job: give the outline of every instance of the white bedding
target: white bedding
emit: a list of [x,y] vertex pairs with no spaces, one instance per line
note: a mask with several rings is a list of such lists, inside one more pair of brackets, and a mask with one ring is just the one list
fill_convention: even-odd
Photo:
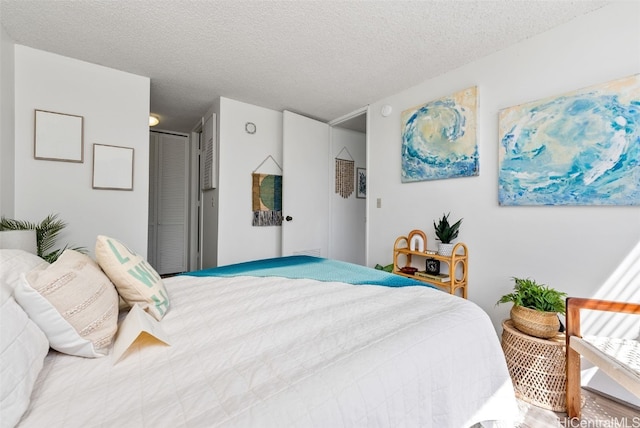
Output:
[[484,420],[515,420],[517,408],[511,383],[497,335],[487,315],[473,303],[426,287],[393,288],[277,278],[201,278],[182,276],[165,280],[172,307],[160,324],[170,339],[171,346],[140,347],[114,365],[111,357],[88,359],[51,352],[37,381],[30,405],[18,426],[23,427],[302,427],[467,427]]

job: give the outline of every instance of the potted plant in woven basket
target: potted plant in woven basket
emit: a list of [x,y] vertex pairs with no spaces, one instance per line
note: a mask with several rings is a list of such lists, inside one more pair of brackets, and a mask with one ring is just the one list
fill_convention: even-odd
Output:
[[513,292],[502,296],[496,304],[511,302],[513,303],[510,314],[514,327],[526,334],[541,338],[552,338],[558,334],[560,327],[560,322],[558,318],[558,313],[565,314],[565,303],[566,293],[560,292],[543,284],[538,284],[535,280],[512,277],[515,283]]
[[436,238],[441,242],[438,245],[438,254],[446,256],[451,256],[453,251],[454,244],[451,242],[458,237],[459,229],[461,225],[462,219],[460,219],[451,225],[448,220],[450,213],[448,213],[436,222],[434,220],[434,226]]

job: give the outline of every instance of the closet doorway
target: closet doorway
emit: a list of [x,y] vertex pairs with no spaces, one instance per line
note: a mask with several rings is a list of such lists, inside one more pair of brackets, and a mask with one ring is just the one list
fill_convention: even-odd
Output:
[[187,135],[156,131],[151,131],[149,139],[150,145],[149,164],[149,222],[147,258],[149,262],[161,276],[188,271],[188,230],[189,200],[188,196],[189,172],[189,140]]

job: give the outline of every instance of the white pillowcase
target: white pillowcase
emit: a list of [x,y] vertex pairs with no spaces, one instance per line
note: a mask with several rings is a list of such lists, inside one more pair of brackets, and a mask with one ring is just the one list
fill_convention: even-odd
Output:
[[1,292],[12,295],[14,289],[20,278],[20,275],[29,271],[39,266],[44,268],[50,264],[36,255],[23,250],[13,249],[0,249],[0,280]]
[[0,413],[2,417],[2,426],[15,426],[28,407],[34,384],[43,366],[44,359],[49,351],[49,344],[45,335],[17,303],[11,294],[16,283],[19,279],[19,275],[42,264],[49,264],[33,254],[19,250],[0,250],[0,325],[2,329],[0,336],[0,400]]
[[98,357],[106,355],[117,331],[118,297],[116,289],[100,268],[90,257],[73,250],[65,250],[58,260],[44,269],[36,269],[22,275],[22,279],[15,289],[15,298],[46,335],[52,348],[67,354],[85,357]]
[[97,262],[115,285],[121,297],[130,305],[138,304],[143,309],[159,321],[163,318],[169,307],[169,299],[161,277],[144,258],[138,255],[117,240],[100,234],[97,238],[95,251]]

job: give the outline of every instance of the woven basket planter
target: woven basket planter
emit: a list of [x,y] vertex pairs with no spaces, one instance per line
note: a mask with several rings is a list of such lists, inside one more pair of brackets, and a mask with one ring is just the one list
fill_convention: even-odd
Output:
[[565,338],[564,334],[559,334],[552,339],[540,339],[524,334],[517,330],[511,320],[506,320],[503,324],[502,347],[517,398],[543,408],[558,412],[566,412],[566,373]]
[[510,314],[512,320],[515,328],[524,333],[539,338],[553,338],[558,334],[560,325],[557,313],[553,312],[543,312],[517,305],[513,305]]

